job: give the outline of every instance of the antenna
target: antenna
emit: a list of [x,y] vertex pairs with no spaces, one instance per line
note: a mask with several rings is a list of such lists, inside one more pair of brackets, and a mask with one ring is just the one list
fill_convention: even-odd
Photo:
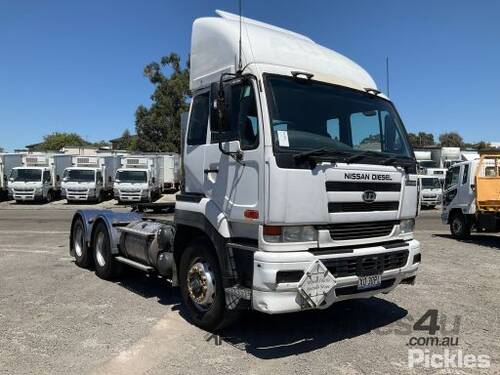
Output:
[[390,96],[389,85],[389,57],[386,57],[386,86],[387,96]]
[[242,18],[241,14],[242,14],[241,4],[242,0],[238,0],[239,2],[239,47],[238,66],[238,72],[241,72],[242,70]]

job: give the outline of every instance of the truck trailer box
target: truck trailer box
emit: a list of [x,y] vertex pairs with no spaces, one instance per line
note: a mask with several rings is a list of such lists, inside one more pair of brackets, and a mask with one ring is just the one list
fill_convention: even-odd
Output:
[[6,198],[8,190],[7,187],[8,183],[8,179],[10,175],[13,168],[17,167],[22,165],[22,161],[23,155],[18,153],[2,153],[0,156],[0,200]]

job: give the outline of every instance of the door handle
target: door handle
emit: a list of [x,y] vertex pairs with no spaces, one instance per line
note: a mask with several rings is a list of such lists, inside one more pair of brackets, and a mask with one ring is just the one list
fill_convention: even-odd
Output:
[[204,169],[204,173],[206,174],[211,173],[218,173],[218,169]]

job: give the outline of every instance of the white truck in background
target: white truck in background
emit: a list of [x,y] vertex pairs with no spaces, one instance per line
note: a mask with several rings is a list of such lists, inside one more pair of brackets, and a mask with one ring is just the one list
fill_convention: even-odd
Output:
[[179,154],[175,153],[170,153],[166,154],[162,154],[163,160],[163,184],[162,191],[166,192],[174,190],[178,190],[180,182],[181,177],[180,164],[180,158]]
[[116,171],[121,165],[121,156],[113,155],[98,155],[96,156],[73,156],[72,161],[72,166],[65,169],[63,176],[62,187],[62,195],[69,202],[82,202],[95,201],[100,202],[112,196],[113,192],[113,187]]
[[[325,309],[339,301],[388,293],[401,284],[414,284],[421,259],[420,245],[413,234],[420,203],[416,161],[403,124],[391,101],[377,89],[372,77],[353,61],[316,43],[307,37],[284,29],[217,10],[219,16],[194,20],[191,43],[190,88],[193,94],[183,151],[183,189],[173,204],[162,203],[172,211],[153,217],[135,212],[126,213],[107,210],[78,210],[71,221],[70,252],[80,267],[94,267],[97,276],[106,279],[117,278],[124,265],[163,277],[179,287],[187,318],[201,328],[213,331],[233,323],[243,309],[251,309],[270,314],[277,314],[314,309]],[[142,168],[143,174],[129,178],[124,176],[141,169],[127,168],[117,172],[119,181],[148,181],[147,168]],[[115,182],[116,196],[120,196],[121,183]],[[137,187],[135,200],[144,198]]]
[[430,168],[435,168],[437,167],[437,163],[433,160],[432,159],[432,152],[429,150],[415,150],[414,152],[418,165],[418,170],[419,174],[423,174],[423,175],[427,174],[427,169]]
[[441,149],[441,153],[440,157],[441,161],[441,168],[449,169],[453,164],[463,161],[462,160],[461,150],[460,147],[442,147]]
[[62,177],[65,169],[71,165],[72,155],[60,154],[28,154],[23,156],[23,166],[13,168],[8,182],[9,194],[17,203],[27,201],[44,201],[49,202],[60,197],[61,191],[61,187]]
[[500,233],[500,150],[486,150],[479,153],[481,158],[454,164],[448,172],[444,189],[442,220],[444,224],[449,224],[451,233],[455,238],[464,239],[470,236],[472,230],[483,233]]
[[21,166],[22,162],[23,154],[15,153],[1,153],[0,156],[0,201],[8,197],[8,180],[12,170],[15,167]]
[[163,181],[163,166],[164,164],[163,157],[158,155],[130,155],[122,159],[121,167],[117,170],[113,188],[114,196],[120,204],[127,203],[152,202],[161,196]]
[[443,190],[442,191],[443,186],[442,181],[438,177],[422,175],[419,177],[421,185],[421,207],[434,208],[441,203],[441,201]]

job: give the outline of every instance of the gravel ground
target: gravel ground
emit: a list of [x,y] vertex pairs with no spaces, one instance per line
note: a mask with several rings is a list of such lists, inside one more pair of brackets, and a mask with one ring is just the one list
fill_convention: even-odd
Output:
[[[13,205],[9,202],[0,202],[0,374],[71,374],[75,373],[120,374],[205,374],[228,373],[272,374],[333,373],[351,374],[500,373],[500,267],[499,260],[500,238],[492,235],[475,235],[471,241],[461,242],[450,238],[446,227],[439,222],[439,211],[424,211],[418,221],[416,237],[423,243],[423,261],[415,286],[401,285],[392,293],[374,298],[340,303],[325,311],[272,316],[255,313],[247,313],[239,325],[223,333],[221,344],[216,346],[214,337],[207,341],[206,333],[185,322],[177,290],[169,287],[163,280],[132,272],[117,282],[106,282],[96,277],[93,272],[76,267],[68,253],[69,222],[75,208],[59,201],[48,205]],[[437,309],[441,329],[435,337],[451,336],[458,339],[458,345],[448,349],[468,354],[490,356],[490,369],[457,368],[441,370],[408,367],[409,349],[427,349],[432,353],[443,354],[445,347],[407,346],[411,337],[429,336],[424,331],[412,331],[411,326],[429,309]],[[101,207],[115,207],[115,202],[104,202]]]

